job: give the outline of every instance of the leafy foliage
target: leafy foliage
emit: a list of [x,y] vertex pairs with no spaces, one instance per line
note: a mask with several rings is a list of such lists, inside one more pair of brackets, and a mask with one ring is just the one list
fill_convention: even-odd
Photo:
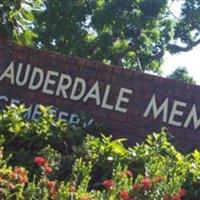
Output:
[[43,49],[48,49],[70,55],[94,59],[108,64],[112,64],[142,71],[149,70],[159,73],[165,52],[176,53],[188,51],[200,43],[200,4],[199,0],[183,0],[180,17],[178,17],[170,10],[175,1],[169,0],[117,0],[113,1],[101,0],[53,0],[49,1],[37,0],[28,0],[20,1],[2,0],[0,4],[0,35],[5,37],[12,38],[19,43],[30,44]]
[[[36,27],[39,34],[37,42],[38,45],[43,48],[48,48],[67,54],[95,59],[107,63],[125,66],[129,68],[137,68],[142,70],[147,69],[158,71],[160,60],[155,62],[154,56],[162,50],[158,47],[163,45],[164,41],[164,36],[167,41],[171,38],[168,34],[170,25],[166,25],[172,22],[168,20],[163,21],[159,19],[162,15],[166,15],[166,8],[167,1],[133,1],[129,0],[125,1],[106,1],[102,0],[94,1],[93,0],[75,1],[70,0],[66,2],[54,0],[46,3],[47,8],[45,12],[38,15],[37,20],[38,22]],[[53,31],[47,33],[50,29]],[[162,26],[162,31],[160,30]]]
[[159,72],[160,67],[164,53],[168,51],[172,53],[177,53],[183,51],[188,51],[193,47],[200,43],[199,35],[200,31],[199,25],[200,19],[200,2],[195,0],[188,0],[183,2],[181,15],[179,19],[170,11],[170,7],[176,1],[158,0],[118,0],[114,1],[98,0],[80,0],[76,1],[70,0],[66,1],[54,0],[50,2],[47,0],[46,5],[47,8],[44,12],[37,15],[36,31],[39,36],[35,44],[41,48],[45,48],[55,50],[62,53],[77,56],[91,58],[106,63],[144,71],[149,70]]
[[182,80],[188,83],[192,84],[196,84],[196,82],[188,73],[187,69],[184,67],[181,67],[177,68],[174,72],[169,75],[169,78],[180,80]]
[[[67,124],[62,121],[55,121],[53,116],[48,108],[41,106],[42,116],[38,121],[29,121],[24,118],[26,110],[23,105],[18,107],[10,107],[0,113],[0,136],[1,140],[0,161],[0,199],[32,200],[36,199],[40,200],[62,200],[67,199],[90,200],[129,200],[133,199],[142,200],[182,200],[198,200],[200,197],[200,192],[199,188],[200,182],[200,153],[197,149],[192,154],[184,155],[176,150],[174,146],[168,141],[167,134],[163,131],[158,134],[154,133],[148,136],[145,142],[126,149],[123,144],[124,139],[114,140],[110,137],[95,137],[84,133],[79,129],[73,129]],[[73,138],[74,133],[79,136]]]
[[6,38],[12,38],[16,41],[21,44],[32,44],[32,42],[33,38],[37,37],[37,34],[32,31],[33,24],[34,20],[35,22],[34,11],[37,11],[42,10],[43,4],[42,5],[42,0],[23,0],[25,1],[17,0],[2,0],[0,3],[0,36],[2,36]]

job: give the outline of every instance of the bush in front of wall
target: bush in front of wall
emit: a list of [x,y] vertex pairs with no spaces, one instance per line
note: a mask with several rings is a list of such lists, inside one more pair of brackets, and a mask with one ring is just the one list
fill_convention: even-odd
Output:
[[65,122],[59,120],[57,121],[51,113],[49,108],[41,106],[41,117],[36,121],[28,120],[23,116],[27,109],[22,105],[18,107],[10,107],[0,112],[0,144],[1,148],[0,155],[0,199],[35,200],[54,200],[100,200],[192,200],[200,200],[200,153],[197,149],[192,153],[185,155],[177,151],[175,147],[169,142],[167,133],[164,131],[148,135],[145,141],[132,147],[126,148],[123,146],[124,139],[113,140],[111,136],[109,137],[101,135],[99,137],[86,134],[82,129],[78,128],[75,129]]

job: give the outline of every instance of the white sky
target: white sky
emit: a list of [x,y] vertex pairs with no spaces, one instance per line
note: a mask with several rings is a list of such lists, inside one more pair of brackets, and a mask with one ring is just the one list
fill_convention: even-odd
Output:
[[[164,63],[162,66],[163,75],[165,76],[170,74],[172,72],[178,67],[186,67],[190,75],[196,80],[199,85],[200,83],[200,45],[199,45],[195,47],[190,51],[174,55],[170,55],[169,53],[166,53],[164,57]],[[176,0],[172,5],[170,8],[173,13],[177,16],[178,16],[180,12],[181,0]]]

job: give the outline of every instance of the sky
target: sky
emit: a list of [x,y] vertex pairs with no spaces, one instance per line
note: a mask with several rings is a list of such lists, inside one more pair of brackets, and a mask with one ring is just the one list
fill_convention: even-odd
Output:
[[[168,53],[165,54],[164,59],[164,63],[162,66],[163,75],[166,76],[173,72],[177,67],[186,67],[189,73],[189,75],[193,77],[200,86],[200,61],[199,63],[200,57],[200,45],[199,45],[195,47],[191,50],[192,51],[177,54],[175,55],[171,55]],[[177,0],[171,5],[170,9],[177,17],[179,16],[181,4],[182,2],[181,0],[177,1]]]

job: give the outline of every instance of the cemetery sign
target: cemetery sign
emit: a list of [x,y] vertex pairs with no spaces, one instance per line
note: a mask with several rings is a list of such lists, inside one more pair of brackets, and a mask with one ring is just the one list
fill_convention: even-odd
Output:
[[133,144],[145,138],[147,134],[156,131],[160,131],[161,127],[166,127],[170,133],[172,133],[176,139],[178,144],[185,147],[192,146],[199,147],[200,137],[200,87],[179,81],[167,79],[139,72],[129,70],[114,66],[110,66],[97,62],[84,59],[71,57],[51,52],[38,50],[17,45],[9,41],[0,40],[0,106],[2,109],[6,105],[23,103],[30,107],[26,114],[28,118],[36,119],[40,114],[39,104],[48,105],[53,105],[52,110],[57,118],[69,121],[72,125],[77,126],[81,121],[79,113],[85,112],[88,116],[82,125],[89,130],[96,122],[103,124],[104,131],[113,135],[113,137],[123,137],[128,138],[128,143]]

